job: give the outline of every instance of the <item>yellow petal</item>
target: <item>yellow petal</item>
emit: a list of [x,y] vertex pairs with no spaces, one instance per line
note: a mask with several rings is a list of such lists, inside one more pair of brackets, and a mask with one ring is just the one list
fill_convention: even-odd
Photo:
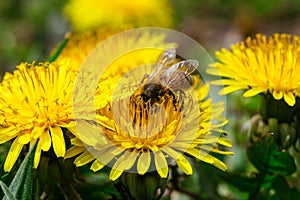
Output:
[[40,137],[44,132],[45,131],[45,127],[35,126],[33,130],[32,131],[32,135],[34,139],[36,139]]
[[66,149],[65,145],[64,136],[63,138],[63,133],[60,127],[56,126],[54,127],[50,127],[51,137],[52,139],[52,143],[54,151],[58,158],[59,157],[63,157],[65,154]]
[[123,158],[120,160],[122,160],[121,162],[122,164],[120,165],[124,165],[122,167],[123,170],[127,170],[131,169],[135,162],[138,155],[139,154],[135,152],[125,151],[124,155],[123,155],[119,158]]
[[96,149],[95,150],[93,153],[93,154],[97,160],[99,160],[102,164],[106,165],[108,163],[117,156],[124,151],[120,148],[113,146],[109,146],[111,147],[105,148],[105,149],[100,151]]
[[216,158],[206,152],[202,152],[200,151],[199,159],[203,161],[213,165],[218,168],[224,171],[228,168],[227,167],[223,162]]
[[4,164],[4,170],[5,172],[9,172],[15,163],[23,147],[23,144],[21,144],[18,142],[18,138],[16,138],[12,144],[9,151]]
[[218,148],[214,148],[210,150],[212,151],[211,152],[217,153],[223,155],[232,155],[235,153],[231,151],[227,151],[219,150]]
[[73,121],[69,121],[71,122],[65,122],[67,123],[62,122],[61,121],[60,126],[63,127],[67,128],[76,126],[76,123]]
[[232,86],[227,86],[225,87],[221,90],[220,90],[219,94],[222,95],[224,95],[234,92],[238,90],[247,89],[246,87],[242,86],[234,86],[230,85]]
[[126,151],[122,156],[118,158],[115,164],[113,165],[112,170],[110,174],[110,179],[114,181],[115,180],[120,177],[124,170],[130,169],[133,165],[135,162],[136,158],[138,154],[133,152]]
[[[35,152],[34,161],[33,167],[36,168],[37,168],[40,160],[41,154],[41,145],[42,147],[41,141],[38,141],[38,144]],[[30,142],[34,144],[34,142],[32,141]]]
[[[125,153],[119,157],[115,163],[112,168],[117,170],[118,171],[123,171],[131,168],[133,165],[137,156],[137,154],[136,153],[132,153],[128,151],[125,151]],[[135,155],[135,158],[133,159],[131,159],[132,156],[130,155]]]
[[151,158],[151,156],[149,152],[142,152],[139,159],[138,160],[137,167],[138,173],[142,175],[145,174],[150,166]]
[[1,132],[0,134],[0,144],[4,143],[10,140],[15,137],[17,136],[13,136],[1,135]]
[[295,106],[293,105],[297,102],[296,101],[294,94],[291,92],[285,92],[284,95],[284,99],[289,106]]
[[104,167],[106,165],[103,165],[100,161],[96,160],[95,160],[91,166],[90,169],[94,171],[94,172],[98,171]]
[[236,84],[236,81],[235,80],[227,79],[221,79],[217,80],[214,80],[210,82],[212,85],[224,85],[222,86],[227,85],[231,85]]
[[76,138],[72,138],[71,140],[71,144],[77,146],[84,146],[83,142],[79,139],[75,137]]
[[180,158],[176,160],[176,163],[178,166],[184,173],[188,175],[192,174],[193,171],[191,166],[188,160],[183,156],[180,157]]
[[85,152],[83,153],[75,159],[74,163],[77,167],[82,166],[96,159],[95,158],[90,152]]
[[248,90],[242,95],[245,97],[250,97],[254,96],[258,94],[266,91],[266,89],[260,88],[252,88]]
[[[179,159],[182,155],[182,153],[180,153],[174,150],[174,149],[167,146],[163,148],[162,151],[163,151],[171,157],[175,159],[175,160]],[[175,146],[174,146],[175,149],[177,147]],[[176,145],[176,143],[174,144]],[[173,143],[172,144],[173,146]]]
[[72,147],[68,149],[64,157],[65,159],[73,157],[81,153],[85,150],[85,147],[72,146]]
[[277,100],[278,100],[282,99],[283,95],[283,92],[281,91],[273,91],[273,93],[272,93],[274,98]]
[[14,126],[10,126],[6,128],[1,127],[0,131],[0,135],[4,135],[13,136],[20,132],[20,130]]
[[50,149],[51,145],[51,139],[50,135],[48,131],[44,131],[44,133],[40,136],[39,140],[40,138],[39,142],[41,146],[41,149],[44,151],[48,151]]
[[[97,143],[102,144],[107,144],[107,140],[103,131],[99,125],[97,125],[91,124],[85,121],[81,121],[79,122],[78,122],[76,127],[80,140],[85,143],[90,145],[91,146],[95,146]],[[90,130],[88,131],[85,130]]]
[[123,171],[118,170],[114,169],[112,169],[110,173],[110,178],[113,182],[114,181],[122,175]]
[[156,169],[158,173],[161,177],[162,178],[167,178],[168,174],[168,165],[166,159],[164,155],[161,151],[156,151],[158,152],[154,152],[154,156]]
[[230,139],[226,138],[219,138],[217,143],[228,147],[232,147],[232,141]]
[[[79,134],[77,130],[76,126],[71,126],[73,127],[68,127],[68,130],[75,136],[79,138]],[[76,124],[75,123],[75,125],[76,125]]]
[[31,134],[27,132],[24,133],[18,137],[18,142],[21,144],[26,144],[30,142],[31,138]]

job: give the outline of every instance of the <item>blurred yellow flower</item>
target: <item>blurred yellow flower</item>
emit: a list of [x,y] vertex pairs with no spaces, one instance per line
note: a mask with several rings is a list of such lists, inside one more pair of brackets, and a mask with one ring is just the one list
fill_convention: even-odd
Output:
[[168,0],[149,0],[147,1],[143,0],[137,1],[115,0],[70,0],[66,6],[64,10],[65,14],[69,19],[74,30],[77,31],[82,31],[92,29],[99,27],[111,26],[118,27],[122,26],[127,25],[138,27],[152,26],[161,27],[165,27],[167,28],[172,26],[172,19],[173,15],[171,6]]
[[[79,70],[82,65],[92,51],[96,49],[98,45],[113,36],[119,33],[128,31],[132,27],[128,26],[129,27],[117,28],[107,27],[91,31],[87,31],[71,35],[67,44],[55,61],[59,63],[62,62],[67,65],[71,68],[75,70]],[[114,41],[105,44],[108,51],[109,52],[105,52],[105,57],[111,57],[112,54],[117,51],[119,52],[131,50],[147,46],[150,48],[154,47],[157,49],[165,49],[175,44],[165,42],[166,35],[163,33],[159,34],[155,34],[145,31],[138,35],[132,30],[133,34],[127,34],[128,38],[122,38],[118,41]],[[143,51],[145,53],[141,53],[142,51],[138,51],[140,52],[134,56],[138,57],[129,65],[132,67],[138,66],[134,64],[140,63],[141,58],[144,62],[146,58],[150,63],[150,61],[154,62],[158,55],[161,51],[149,54],[149,51]],[[113,75],[121,75],[131,68],[125,68],[124,67],[118,69],[110,68],[109,73],[113,72],[118,72]],[[100,68],[106,66],[97,66]],[[99,55],[99,57],[103,57],[103,55]],[[120,58],[117,62],[121,62]],[[116,59],[114,58],[110,58],[111,60]],[[121,69],[122,73],[119,73]],[[139,33],[138,31],[135,32]]]
[[300,65],[299,67],[300,59],[300,38],[296,36],[292,36],[288,34],[275,34],[268,38],[264,35],[258,34],[255,39],[249,38],[245,41],[231,46],[231,51],[224,49],[216,52],[216,56],[220,61],[210,66],[207,72],[213,75],[221,76],[225,79],[213,81],[212,83],[218,85],[225,85],[226,87],[220,91],[220,94],[227,94],[239,90],[247,90],[244,94],[245,97],[250,97],[261,93],[265,94],[269,93],[277,100],[284,99],[287,104],[291,106],[295,104],[297,96],[300,96]]
[[56,157],[64,157],[66,150],[65,140],[62,128],[72,126],[73,122],[72,111],[72,98],[73,84],[75,75],[74,70],[65,68],[60,66],[55,63],[43,63],[35,64],[21,63],[16,69],[13,74],[7,73],[0,85],[0,144],[13,139],[13,141],[5,161],[4,168],[5,171],[10,171],[17,159],[24,145],[28,144],[33,145],[35,141],[39,140],[34,159],[34,168],[38,166],[42,150],[49,151],[52,145]]
[[[81,67],[85,68],[84,62],[87,61],[94,63],[99,63],[92,69],[95,76],[96,76],[101,74],[101,80],[98,84],[95,97],[96,99],[97,107],[104,107],[110,99],[112,90],[122,76],[131,69],[144,63],[155,63],[158,56],[162,51],[162,50],[174,45],[174,43],[167,43],[164,41],[166,36],[164,33],[157,33],[155,34],[145,31],[139,34],[134,31],[130,34],[126,34],[126,38],[121,37],[118,39],[105,43],[105,50],[101,49],[103,43],[106,39],[120,31],[120,28],[107,28],[109,27],[71,35],[68,42],[56,60],[57,63],[61,63],[62,67],[66,67],[80,72]],[[117,59],[112,56],[119,52],[126,52],[132,50],[131,54],[134,59],[128,60],[126,56],[122,56]],[[110,67],[106,69],[101,60],[104,59],[115,62]],[[93,51],[99,51],[99,55],[95,55],[94,61],[89,58]],[[110,96],[108,93],[106,96],[100,95],[100,94],[110,91]],[[128,27],[121,29],[125,32]],[[102,69],[105,69],[102,73],[98,72]],[[141,49],[135,53],[135,49]],[[114,67],[115,65],[119,65],[119,67]],[[142,46],[145,49],[141,50]]]
[[[131,102],[130,97],[138,97],[139,90],[134,89],[145,74],[150,73],[149,67],[134,69],[127,67],[127,63],[136,63],[137,54],[145,55],[145,50],[141,50],[126,54],[115,61],[107,70],[111,69],[122,72],[122,68],[131,69],[131,71],[125,74],[116,87],[120,86],[122,88],[117,89],[113,87],[106,93],[100,93],[101,97],[109,100],[106,105],[97,111],[97,123],[85,121],[77,121],[77,126],[70,130],[76,137],[70,141],[74,146],[67,151],[65,158],[78,156],[74,162],[76,166],[83,166],[93,161],[91,168],[93,171],[97,171],[107,165],[111,166],[110,179],[115,180],[120,177],[124,171],[136,170],[138,174],[144,174],[149,171],[157,171],[162,178],[166,178],[168,174],[168,166],[171,160],[175,160],[177,165],[187,174],[192,174],[192,168],[186,157],[190,156],[211,164],[223,170],[226,170],[226,165],[221,161],[209,154],[209,152],[213,152],[221,154],[233,154],[219,149],[219,145],[231,147],[231,141],[218,136],[223,132],[222,128],[227,122],[222,116],[223,109],[222,105],[212,105],[211,100],[208,96],[208,89],[206,85],[194,85],[195,95],[197,100],[193,106],[189,106],[191,102],[189,98],[185,99],[183,110],[178,109],[174,109],[174,102],[172,98],[166,98],[162,104],[153,111],[154,115],[149,118],[147,104],[137,98],[135,107]],[[144,62],[140,59],[138,67],[149,63],[147,59]],[[138,81],[129,86],[134,88],[129,90],[126,86],[134,80]],[[124,87],[132,92],[121,92]],[[156,61],[161,52],[156,55]],[[195,77],[198,81],[199,83],[199,77]],[[212,124],[213,121],[218,123]]]
[[[120,32],[128,30],[130,27],[117,28],[107,27],[91,31],[87,31],[80,33],[68,35],[68,41],[66,45],[58,56],[55,61],[58,62],[62,62],[70,64],[67,66],[76,70],[79,70],[84,61],[94,48],[95,48],[102,42],[111,36]],[[56,50],[55,48],[52,52],[52,55]]]

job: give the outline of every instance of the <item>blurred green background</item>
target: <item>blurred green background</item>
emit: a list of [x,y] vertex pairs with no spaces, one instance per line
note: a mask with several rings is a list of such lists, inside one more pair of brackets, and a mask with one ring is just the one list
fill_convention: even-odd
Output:
[[[248,0],[244,1],[236,0],[191,0],[187,1],[171,0],[174,11],[175,25],[175,29],[187,34],[201,43],[210,53],[222,47],[227,47],[231,44],[241,40],[247,36],[252,35],[259,32],[269,34],[276,32],[297,34],[300,35],[300,0]],[[43,61],[48,56],[49,52],[57,43],[63,39],[64,35],[70,28],[68,21],[63,14],[63,7],[67,2],[67,0],[2,0],[0,3],[0,69],[2,73],[7,70],[11,71],[19,63],[25,61],[29,62],[36,61]]]
[[[174,28],[190,36],[200,42],[210,53],[222,47],[227,47],[231,44],[241,40],[249,35],[253,35],[258,32],[267,34],[271,34],[275,32],[286,33],[290,33],[300,35],[300,0],[247,0],[243,1],[237,0],[190,0],[188,1],[170,0],[174,10],[174,16],[175,26]],[[12,71],[17,64],[24,61],[30,62],[35,61],[43,61],[49,55],[49,51],[60,41],[63,39],[65,33],[71,29],[67,19],[63,14],[63,7],[67,2],[67,0],[2,0],[0,3],[0,70],[2,73],[6,71]]]
[[63,39],[64,34],[68,31],[69,27],[67,21],[64,17],[62,12],[63,6],[67,1],[55,0],[48,0],[44,1],[36,0],[4,0],[0,2],[0,25],[1,29],[0,34],[0,69],[2,73],[6,71],[11,71],[21,62],[43,61],[48,56],[49,52],[59,41]]

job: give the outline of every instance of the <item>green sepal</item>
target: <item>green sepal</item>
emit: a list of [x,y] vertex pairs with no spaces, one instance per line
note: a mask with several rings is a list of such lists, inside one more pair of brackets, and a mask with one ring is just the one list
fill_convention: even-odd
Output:
[[[34,171],[33,166],[35,151],[37,146],[38,140],[29,151],[27,155],[21,165],[16,174],[9,187],[9,189],[16,199],[29,200],[33,199],[32,198],[33,180],[33,175]],[[4,196],[3,200],[7,200],[6,196],[5,198]]]
[[5,196],[7,200],[16,200],[16,199],[13,194],[10,190],[6,185],[5,183],[0,180],[0,185]]
[[[160,199],[164,192],[166,187],[166,183],[167,179],[165,178],[161,178],[159,174],[155,171],[156,172],[147,172],[146,174],[142,175],[135,173],[124,172],[121,176],[119,180],[121,184],[119,184],[122,190],[121,196],[125,199],[127,198],[149,200],[155,200]],[[160,194],[157,193],[158,189],[160,190]]]

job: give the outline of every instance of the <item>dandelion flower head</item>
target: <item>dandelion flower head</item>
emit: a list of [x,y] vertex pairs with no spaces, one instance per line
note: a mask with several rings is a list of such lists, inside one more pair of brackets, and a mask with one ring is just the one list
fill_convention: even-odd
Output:
[[41,63],[37,64],[21,63],[13,73],[7,73],[0,85],[0,144],[12,140],[13,141],[3,167],[5,171],[10,171],[17,159],[24,145],[28,144],[33,145],[35,141],[39,140],[34,159],[34,168],[38,166],[42,151],[49,151],[52,146],[57,157],[64,157],[66,150],[65,140],[62,128],[66,128],[73,126],[72,105],[72,94],[74,83],[74,78],[76,74],[74,70],[65,68],[55,63]]
[[[203,85],[198,76],[195,76],[195,84],[191,90],[195,91],[193,101],[187,98],[184,103],[186,110],[174,109],[174,102],[172,98],[166,97],[161,104],[152,111],[148,104],[137,98],[134,105],[131,103],[132,95],[139,94],[139,84],[143,76],[151,71],[151,65],[142,65],[149,63],[147,57],[141,56],[145,58],[143,62],[139,61],[139,68],[129,68],[128,72],[122,75],[115,87],[105,93],[98,94],[102,96],[108,96],[111,101],[108,101],[105,107],[101,107],[96,114],[97,122],[77,121],[77,126],[71,131],[76,137],[71,140],[73,146],[68,151],[65,158],[76,157],[74,163],[78,166],[82,166],[92,162],[91,169],[96,172],[106,166],[111,166],[110,178],[115,181],[125,171],[135,171],[139,174],[144,174],[150,171],[157,171],[162,178],[166,178],[168,174],[168,167],[170,160],[174,160],[181,170],[187,174],[192,174],[192,167],[186,156],[194,157],[211,164],[223,170],[226,170],[226,165],[220,160],[209,154],[209,152],[213,152],[221,154],[232,154],[232,152],[224,151],[218,147],[223,146],[231,147],[231,141],[225,138],[218,136],[223,132],[222,128],[227,122],[222,116],[223,109],[221,105],[212,105],[211,99],[209,98],[207,85]],[[137,54],[146,55],[144,50],[129,53],[115,61],[113,65],[116,72],[128,63],[136,63]],[[119,92],[124,89],[124,85],[131,92]],[[156,61],[161,52],[152,54],[156,56]],[[153,112],[155,114],[151,117],[146,113]],[[212,125],[212,120],[219,122]],[[147,54],[151,55],[147,49]]]
[[135,1],[117,0],[112,0],[108,1],[102,0],[70,0],[68,4],[66,5],[64,10],[65,14],[69,19],[75,31],[83,31],[97,28],[98,27],[105,27],[110,26],[121,27],[127,25],[138,27],[153,26],[166,27],[172,27],[172,11],[171,6],[168,0]]
[[240,90],[245,90],[244,96],[249,97],[254,96],[260,93],[266,94],[270,94],[277,100],[283,99],[288,105],[292,106],[296,103],[296,98],[300,95],[299,91],[300,81],[300,64],[300,38],[296,36],[292,36],[288,34],[275,34],[269,38],[264,35],[259,34],[254,38],[249,38],[244,41],[231,46],[231,50],[223,49],[215,53],[219,61],[212,65],[210,67],[207,72],[214,75],[221,76],[225,79],[214,81],[213,84],[226,86],[221,90],[221,94],[226,94]]

